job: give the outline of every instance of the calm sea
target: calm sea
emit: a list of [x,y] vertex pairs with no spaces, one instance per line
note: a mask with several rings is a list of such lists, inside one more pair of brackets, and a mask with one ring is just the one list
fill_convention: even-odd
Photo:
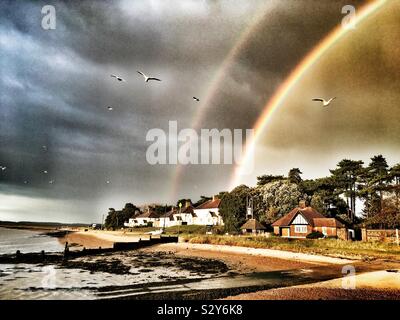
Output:
[[55,238],[44,235],[39,231],[0,228],[0,254],[5,254],[14,253],[19,249],[22,253],[35,252],[39,252],[43,250],[47,252],[59,252],[63,251],[63,245]]

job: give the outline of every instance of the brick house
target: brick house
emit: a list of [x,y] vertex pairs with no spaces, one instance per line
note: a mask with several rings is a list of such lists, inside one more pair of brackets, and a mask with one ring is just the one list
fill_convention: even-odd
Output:
[[292,238],[305,238],[309,233],[318,231],[329,237],[337,237],[344,240],[348,240],[348,233],[344,224],[334,218],[327,218],[313,208],[306,205],[304,201],[301,201],[298,207],[294,209],[287,214],[276,221],[272,225],[275,234],[283,237]]

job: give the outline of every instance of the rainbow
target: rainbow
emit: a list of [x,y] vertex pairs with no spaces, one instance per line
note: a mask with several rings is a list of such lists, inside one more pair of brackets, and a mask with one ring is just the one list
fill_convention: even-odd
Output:
[[[266,104],[261,115],[256,122],[254,126],[254,138],[246,144],[246,151],[241,163],[234,171],[233,177],[230,184],[230,189],[232,189],[240,183],[243,173],[243,169],[250,159],[254,154],[255,147],[259,138],[266,127],[271,120],[274,113],[282,104],[291,91],[313,65],[338,41],[346,34],[350,31],[340,25],[329,34],[315,47],[307,55],[296,67],[279,87],[274,95]],[[382,7],[388,0],[377,0],[372,3],[364,5],[356,15],[355,22],[357,24]]]
[[[257,120],[254,126],[254,138],[246,144],[246,151],[242,160],[242,164],[236,167],[230,185],[230,189],[238,185],[241,179],[243,172],[243,168],[253,154],[257,142],[272,116],[288,95],[291,90],[303,76],[309,68],[315,64],[323,54],[324,54],[339,40],[350,30],[338,26],[315,47],[297,66],[279,87],[275,94],[266,104],[261,115]],[[261,22],[266,18],[266,14],[271,7],[266,6],[259,14],[256,18],[254,23],[249,26],[239,37],[238,41],[230,51],[210,83],[207,92],[206,97],[200,106],[198,111],[193,118],[191,128],[198,129],[206,113],[210,106],[211,101],[218,89],[218,85],[223,79],[229,66],[233,63],[236,57],[241,51],[248,41],[252,33],[256,31]],[[356,19],[356,24],[360,22],[383,6],[389,0],[377,0],[369,4],[364,5],[357,14]],[[183,171],[184,166],[178,164],[176,169],[173,174],[170,200],[176,200],[176,194],[179,181]]]
[[[268,11],[271,7],[271,3],[266,3],[262,10],[261,9],[254,19],[256,21],[252,23],[238,36],[238,39],[233,47],[229,52],[215,74],[207,88],[205,98],[201,103],[192,119],[190,128],[198,130],[207,111],[210,108],[212,99],[217,92],[219,87],[218,84],[223,81],[227,71],[232,63],[233,63],[236,57],[247,43],[251,35],[265,18]],[[176,201],[177,191],[179,181],[184,169],[184,165],[178,164],[176,170],[173,172],[171,192],[169,198],[172,201]]]

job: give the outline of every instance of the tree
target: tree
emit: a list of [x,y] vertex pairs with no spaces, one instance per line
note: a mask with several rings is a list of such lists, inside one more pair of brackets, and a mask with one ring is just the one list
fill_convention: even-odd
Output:
[[352,221],[356,220],[355,219],[356,206],[357,192],[357,181],[359,181],[360,175],[362,173],[363,167],[362,168],[363,162],[361,161],[356,161],[347,159],[343,159],[337,164],[337,168],[330,171],[337,187],[340,193],[344,194],[347,200],[347,204],[350,209],[349,216]]
[[312,180],[305,180],[300,183],[300,188],[302,193],[306,195],[307,200],[309,200],[312,207],[316,208],[320,213],[325,214],[331,216],[335,216],[338,214],[346,213],[348,210],[345,202],[340,198],[341,190],[339,190],[334,178],[330,177],[325,177]]
[[262,175],[257,177],[257,185],[260,186],[264,185],[268,183],[276,181],[284,180],[286,179],[284,176],[280,175]]
[[398,209],[400,205],[400,163],[395,165],[389,170],[389,178],[392,183],[393,181],[393,183],[390,187],[390,191],[394,193],[395,197],[395,202]]
[[182,207],[186,207],[185,206],[187,202],[192,203],[191,199],[180,199],[179,201],[178,199],[176,206],[179,206],[179,203],[183,204],[182,205]]
[[192,205],[195,207],[199,206],[204,203],[212,199],[211,197],[204,196],[202,195],[199,200],[195,203]]
[[299,168],[291,168],[288,174],[288,181],[291,183],[300,184],[302,180],[301,175],[302,173]]
[[110,208],[107,216],[105,220],[105,227],[108,229],[118,229],[123,227],[124,226],[124,222],[126,222],[131,218],[132,218],[140,213],[140,209],[131,203],[127,203],[123,209],[117,212],[114,208]]
[[383,228],[387,228],[391,229],[400,227],[400,210],[396,201],[395,196],[386,198],[382,200],[382,210],[373,216],[367,219],[364,223],[367,226],[372,227]]
[[272,223],[280,217],[287,213],[298,205],[299,201],[303,196],[298,185],[281,180],[272,182],[260,187],[259,186],[262,197],[263,207],[265,208],[264,215],[260,217],[260,220],[268,223]]
[[224,227],[227,232],[238,231],[241,226],[246,220],[246,201],[247,197],[251,195],[251,189],[244,185],[240,185],[232,190],[231,192],[225,194],[221,203],[219,211],[223,219],[224,223]]

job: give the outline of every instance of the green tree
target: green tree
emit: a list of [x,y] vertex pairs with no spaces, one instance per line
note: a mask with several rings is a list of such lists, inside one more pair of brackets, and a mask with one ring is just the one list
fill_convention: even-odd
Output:
[[348,215],[353,222],[355,219],[357,192],[358,188],[357,183],[360,179],[361,174],[363,169],[363,162],[346,159],[339,161],[336,169],[330,170],[336,186],[340,193],[344,194],[347,200],[347,204],[350,210]]
[[260,186],[267,184],[271,182],[283,180],[287,179],[284,176],[280,175],[263,175],[257,177],[257,185]]
[[223,219],[226,232],[238,231],[241,226],[245,222],[246,218],[246,200],[251,194],[251,189],[244,185],[240,185],[232,190],[231,192],[225,194],[221,202],[219,211]]
[[202,196],[204,195],[202,195],[199,200],[195,203],[192,205],[195,207],[199,206],[204,203],[212,199],[212,197]]
[[291,168],[288,174],[288,181],[291,183],[300,184],[302,180],[301,175],[302,173],[299,168]]
[[298,185],[284,180],[277,181],[271,182],[259,188],[262,196],[263,207],[265,208],[264,216],[260,216],[260,220],[266,223],[270,223],[274,222],[278,218],[286,214],[298,205],[299,201],[303,196]]
[[123,209],[117,212],[114,208],[110,208],[107,216],[105,220],[105,227],[108,229],[118,229],[123,227],[124,226],[124,222],[126,222],[131,218],[132,218],[136,215],[140,214],[140,209],[131,203],[127,203]]
[[180,206],[179,205],[180,202],[182,205],[182,207],[186,207],[185,206],[187,202],[192,203],[191,199],[188,198],[188,199],[183,198],[183,199],[178,200],[176,204],[176,206]]

